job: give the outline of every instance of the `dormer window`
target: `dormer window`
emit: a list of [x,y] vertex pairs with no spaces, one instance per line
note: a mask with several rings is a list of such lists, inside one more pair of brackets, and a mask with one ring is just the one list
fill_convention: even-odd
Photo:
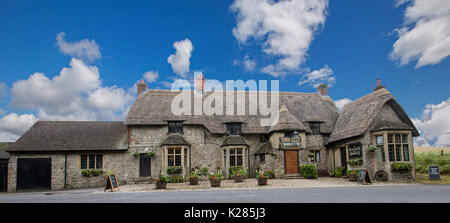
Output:
[[168,133],[183,133],[183,121],[168,121]]
[[241,131],[242,123],[228,123],[226,124],[227,128],[227,134],[230,135],[240,135],[241,133]]
[[322,123],[318,122],[310,122],[309,124],[311,131],[312,134],[320,134],[320,124]]

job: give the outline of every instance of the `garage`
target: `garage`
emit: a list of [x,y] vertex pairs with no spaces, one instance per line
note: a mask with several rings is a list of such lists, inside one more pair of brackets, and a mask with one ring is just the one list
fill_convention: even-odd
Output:
[[17,190],[51,190],[51,158],[18,158],[17,161]]

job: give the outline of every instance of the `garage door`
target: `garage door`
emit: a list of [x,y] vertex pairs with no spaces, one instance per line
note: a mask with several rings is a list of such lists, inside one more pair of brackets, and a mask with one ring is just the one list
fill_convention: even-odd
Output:
[[51,189],[51,158],[19,158],[17,161],[17,190],[32,190]]

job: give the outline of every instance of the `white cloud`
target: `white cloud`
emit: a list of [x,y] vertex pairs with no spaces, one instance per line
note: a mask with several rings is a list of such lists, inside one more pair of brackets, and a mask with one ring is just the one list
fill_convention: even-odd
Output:
[[0,119],[0,130],[16,135],[19,135],[23,133],[37,121],[37,118],[32,114],[27,114],[19,115],[15,113],[12,113],[5,116]]
[[[33,113],[20,115],[13,113],[2,118],[3,122],[0,122],[0,134],[4,138],[21,135],[25,130],[31,126],[31,120],[89,120],[93,121],[98,120],[123,120],[136,95],[134,86],[129,89],[125,89],[114,86],[102,86],[99,72],[97,67],[87,65],[80,60],[73,58],[70,63],[70,67],[63,68],[59,74],[51,79],[41,73],[32,74],[27,80],[20,80],[13,84],[11,92],[12,98],[10,106],[16,108],[29,109]],[[22,121],[23,125],[19,125],[15,128],[10,127],[16,121]],[[36,111],[37,115],[32,114]]]
[[191,41],[187,38],[184,40],[175,42],[173,45],[176,51],[175,54],[171,54],[168,58],[167,60],[170,65],[171,63],[172,70],[177,74],[183,77],[185,77],[188,72],[189,72],[190,66],[190,60],[193,49],[194,49]]
[[256,66],[256,62],[249,58],[248,54],[247,56],[245,56],[244,60],[243,64],[244,62],[244,67],[246,71],[250,71],[254,70],[255,66]]
[[301,79],[298,83],[298,85],[308,84],[314,87],[316,87],[321,84],[326,83],[324,84],[328,84],[328,87],[330,87],[336,82],[336,78],[333,76],[334,72],[331,68],[329,68],[327,64],[324,67],[318,70],[315,70],[311,72],[304,74],[303,74]]
[[155,82],[159,77],[159,75],[158,71],[148,71],[143,74],[143,78],[149,83]]
[[337,107],[340,112],[344,106],[349,103],[353,101],[352,100],[347,98],[342,98],[344,99],[340,99],[335,101],[336,107]]
[[405,11],[403,27],[395,30],[399,37],[393,46],[393,50],[390,55],[392,60],[398,60],[401,66],[417,60],[416,68],[428,65],[433,65],[439,63],[450,55],[450,5],[447,0],[399,0],[397,6],[408,2],[412,2]]
[[414,119],[412,120],[414,124],[419,131],[421,135],[418,139],[415,139],[415,144],[419,146],[450,146],[450,96],[447,100],[442,102],[438,104],[428,104],[426,105],[421,119]]
[[56,43],[62,53],[73,56],[74,57],[82,59],[86,59],[89,61],[93,61],[100,58],[101,57],[101,53],[100,52],[99,47],[95,41],[96,40],[92,40],[84,39],[78,42],[72,42],[74,43],[66,42],[64,38],[66,34],[64,32],[60,32],[56,37]]
[[237,13],[237,25],[233,30],[233,34],[238,41],[244,44],[252,37],[258,40],[263,40],[262,51],[265,53],[279,58],[276,64],[271,64],[263,68],[261,71],[274,76],[279,76],[291,71],[298,70],[301,64],[303,64],[315,32],[319,26],[324,24],[326,19],[326,10],[328,6],[328,0],[287,0],[275,2],[271,0],[237,0],[231,5],[231,10]]

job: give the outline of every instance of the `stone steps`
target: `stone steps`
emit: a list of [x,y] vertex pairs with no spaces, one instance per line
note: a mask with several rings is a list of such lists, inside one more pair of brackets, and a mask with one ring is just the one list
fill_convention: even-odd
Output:
[[303,179],[303,177],[299,174],[286,174],[285,177],[287,179]]

